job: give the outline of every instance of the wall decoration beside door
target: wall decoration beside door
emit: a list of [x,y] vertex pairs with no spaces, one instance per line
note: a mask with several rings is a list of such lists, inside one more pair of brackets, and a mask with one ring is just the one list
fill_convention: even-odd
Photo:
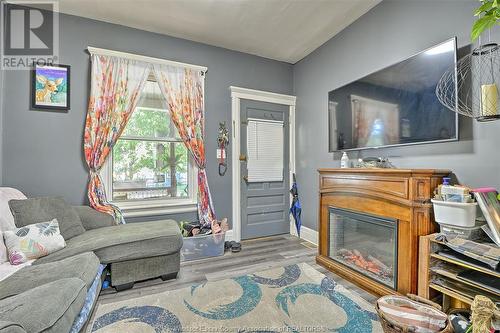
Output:
[[40,65],[34,64],[32,69],[31,90],[31,105],[32,109],[63,110],[70,110],[70,66],[64,65]]

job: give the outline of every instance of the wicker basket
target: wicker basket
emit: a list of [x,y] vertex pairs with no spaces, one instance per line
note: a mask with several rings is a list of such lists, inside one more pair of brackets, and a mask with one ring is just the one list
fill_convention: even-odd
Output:
[[[384,333],[399,333],[403,332],[406,333],[415,332],[415,327],[409,326],[395,322],[389,318],[388,318],[379,310],[378,304],[376,304],[375,307],[380,320],[381,325],[383,329]],[[407,297],[412,300],[421,303],[431,306],[442,312],[441,306],[431,301],[421,297],[412,294],[408,294]],[[454,332],[450,322],[447,318],[446,327],[438,333],[452,333]]]

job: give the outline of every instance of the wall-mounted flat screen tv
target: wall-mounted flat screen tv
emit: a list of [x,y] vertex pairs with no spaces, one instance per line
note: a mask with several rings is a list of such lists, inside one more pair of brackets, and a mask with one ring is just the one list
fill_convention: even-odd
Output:
[[442,74],[456,62],[456,37],[417,54],[401,62],[383,69],[329,92],[329,151],[354,150],[458,140],[458,115],[442,105],[435,95],[436,86]]

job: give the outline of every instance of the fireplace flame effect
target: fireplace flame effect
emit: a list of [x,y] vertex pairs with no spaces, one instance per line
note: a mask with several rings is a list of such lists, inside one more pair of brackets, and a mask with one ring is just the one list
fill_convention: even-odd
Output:
[[337,256],[341,261],[350,266],[357,268],[362,271],[369,273],[371,274],[366,274],[373,277],[379,280],[392,281],[393,277],[393,269],[385,264],[374,256],[372,255],[363,256],[360,251],[356,250],[357,249],[350,250],[343,248],[337,251]]

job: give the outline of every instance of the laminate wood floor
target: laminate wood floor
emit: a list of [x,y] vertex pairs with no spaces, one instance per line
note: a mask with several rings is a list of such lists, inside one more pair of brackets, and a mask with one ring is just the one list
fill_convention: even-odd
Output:
[[119,293],[112,288],[101,291],[97,304],[103,304],[162,292],[181,288],[206,281],[215,281],[265,270],[270,268],[299,263],[307,263],[324,274],[330,277],[350,290],[356,292],[372,304],[376,301],[376,297],[316,264],[315,259],[317,252],[317,246],[290,235],[275,236],[245,241],[242,242],[242,251],[238,253],[225,252],[224,256],[207,259],[181,263],[181,269],[177,279],[168,281],[157,279],[136,283],[133,288]]

